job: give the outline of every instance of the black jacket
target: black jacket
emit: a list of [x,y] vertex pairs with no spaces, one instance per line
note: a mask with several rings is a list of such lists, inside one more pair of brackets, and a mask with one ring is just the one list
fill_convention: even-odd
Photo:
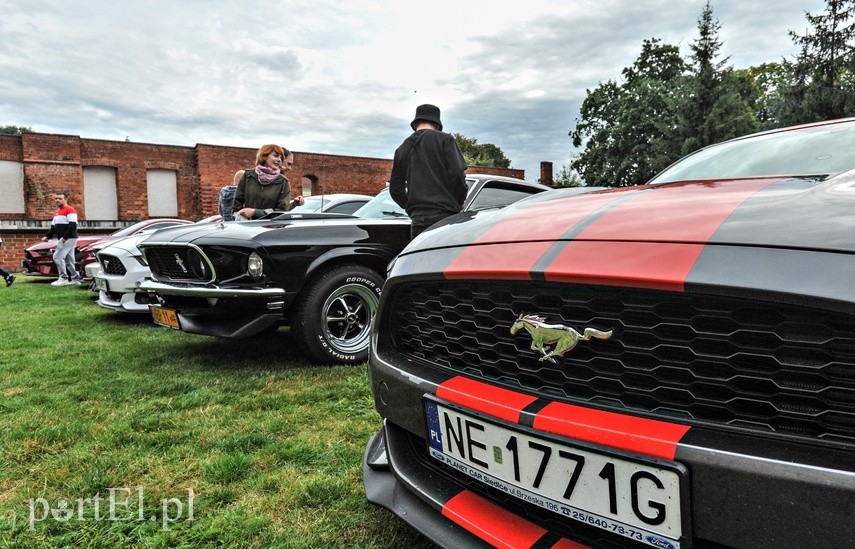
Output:
[[409,215],[415,221],[419,218],[453,214],[459,212],[467,194],[465,179],[465,170],[467,166],[462,154],[453,137],[449,134],[433,130],[419,130],[408,137],[396,151],[390,181],[390,195]]

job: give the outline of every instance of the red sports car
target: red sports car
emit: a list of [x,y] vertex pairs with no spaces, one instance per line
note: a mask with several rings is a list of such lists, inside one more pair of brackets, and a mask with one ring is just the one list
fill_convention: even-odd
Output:
[[[85,266],[96,261],[95,256],[89,250],[96,244],[108,239],[116,239],[131,235],[143,230],[152,230],[177,225],[193,223],[192,221],[169,218],[160,218],[141,221],[132,225],[109,234],[89,234],[80,236],[75,249],[76,270],[83,276],[85,272]],[[35,276],[58,277],[57,266],[52,259],[56,246],[56,239],[52,239],[45,242],[40,241],[25,248],[25,258],[21,261],[24,274]]]

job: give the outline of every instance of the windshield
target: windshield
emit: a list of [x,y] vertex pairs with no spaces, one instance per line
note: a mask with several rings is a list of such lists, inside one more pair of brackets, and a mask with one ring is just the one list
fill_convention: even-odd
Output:
[[393,201],[389,193],[388,189],[385,189],[357,210],[353,215],[357,217],[368,219],[409,219],[404,210]]
[[855,121],[852,121],[759,135],[708,147],[686,157],[652,179],[649,183],[660,183],[689,180],[702,180],[770,176],[818,176],[829,177],[855,168],[855,155],[851,155],[855,147]]

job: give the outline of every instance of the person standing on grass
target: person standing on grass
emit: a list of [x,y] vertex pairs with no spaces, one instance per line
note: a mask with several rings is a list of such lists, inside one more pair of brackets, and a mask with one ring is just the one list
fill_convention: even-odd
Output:
[[453,136],[442,132],[443,127],[440,117],[440,109],[433,105],[425,104],[417,107],[415,117],[410,126],[415,131],[396,149],[389,184],[390,195],[397,204],[405,209],[411,220],[411,239],[415,237],[435,223],[460,211],[467,195],[465,179],[466,162]]
[[46,241],[53,237],[57,238],[57,245],[53,255],[54,262],[57,266],[59,278],[50,284],[54,286],[79,285],[81,278],[75,267],[75,250],[78,239],[77,228],[78,216],[75,208],[68,204],[68,192],[57,192],[54,197],[57,208],[54,214],[51,227],[47,234],[41,240]]
[[[15,279],[15,276],[1,268],[0,269],[0,275],[5,281],[7,287],[12,285]],[[2,237],[0,237],[0,247],[3,244]]]

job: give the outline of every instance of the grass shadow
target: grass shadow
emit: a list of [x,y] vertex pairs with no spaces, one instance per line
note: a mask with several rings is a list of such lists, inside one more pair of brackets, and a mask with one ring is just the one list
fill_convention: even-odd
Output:
[[[278,331],[245,339],[227,339],[190,334],[176,333],[174,341],[164,345],[169,354],[183,361],[192,359],[196,368],[207,370],[225,370],[268,371],[272,369],[296,369],[321,366],[309,361],[298,349],[289,329],[281,327]],[[153,330],[172,330],[168,328],[152,325]]]
[[114,311],[114,314],[109,314],[97,317],[96,320],[110,325],[121,326],[145,326],[158,327],[152,322],[150,313],[119,313]]

